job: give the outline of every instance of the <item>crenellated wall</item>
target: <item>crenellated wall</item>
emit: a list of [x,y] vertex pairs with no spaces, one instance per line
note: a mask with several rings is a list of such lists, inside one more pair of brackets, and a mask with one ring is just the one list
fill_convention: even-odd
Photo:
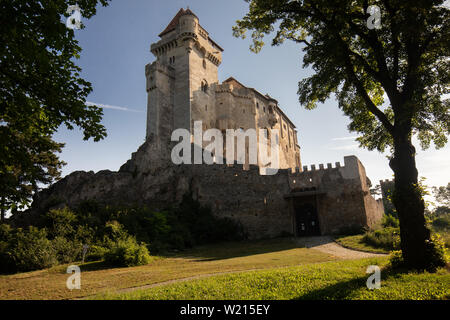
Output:
[[368,189],[364,168],[355,156],[344,157],[344,166],[303,171],[287,169],[281,170],[275,175],[261,175],[259,166],[250,166],[245,170],[242,165],[174,165],[166,158],[159,155],[167,155],[171,146],[146,142],[118,172],[102,171],[97,173],[89,172],[75,172],[38,194],[33,204],[33,211],[41,211],[50,206],[61,205],[75,206],[85,200],[92,200],[111,205],[148,205],[159,208],[181,201],[183,195],[189,192],[202,204],[210,206],[214,214],[224,217],[229,217],[242,223],[251,238],[260,238],[275,237],[286,233],[295,234],[295,227],[293,201],[302,201],[304,196],[315,196],[316,201],[321,234],[333,234],[349,228],[372,228],[381,218],[381,213]]

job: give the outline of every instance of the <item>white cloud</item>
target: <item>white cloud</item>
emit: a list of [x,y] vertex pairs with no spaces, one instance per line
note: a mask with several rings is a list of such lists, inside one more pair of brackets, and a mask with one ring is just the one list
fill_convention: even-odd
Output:
[[355,136],[352,136],[350,137],[345,137],[333,138],[332,141],[341,141],[354,140],[359,137]]
[[353,150],[358,149],[359,145],[357,144],[351,144],[353,145],[349,145],[333,147],[329,148],[331,150]]
[[99,103],[89,102],[90,101],[86,102],[87,105],[96,106],[100,107],[104,109],[110,109],[124,111],[129,112],[133,112],[140,113],[144,112],[144,111],[132,109],[126,107],[109,105],[101,104]]

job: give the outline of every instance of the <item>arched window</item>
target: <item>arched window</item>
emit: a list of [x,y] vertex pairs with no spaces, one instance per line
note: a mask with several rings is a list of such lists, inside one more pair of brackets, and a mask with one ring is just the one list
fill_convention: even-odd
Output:
[[208,92],[208,84],[206,80],[203,80],[201,84],[201,90],[206,93]]

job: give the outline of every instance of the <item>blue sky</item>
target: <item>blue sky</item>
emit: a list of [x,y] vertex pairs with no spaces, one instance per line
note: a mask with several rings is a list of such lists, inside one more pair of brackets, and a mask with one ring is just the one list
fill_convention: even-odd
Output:
[[[55,140],[67,143],[60,157],[67,163],[63,170],[63,176],[77,170],[96,171],[105,169],[116,170],[125,163],[144,141],[146,121],[145,65],[155,59],[149,51],[150,44],[159,40],[158,35],[167,25],[180,8],[188,6],[200,18],[200,23],[215,41],[224,48],[223,62],[219,70],[219,82],[232,76],[244,84],[277,99],[281,107],[297,127],[303,165],[342,162],[345,155],[356,155],[362,162],[374,186],[381,179],[393,178],[385,155],[376,152],[360,149],[353,139],[356,135],[346,129],[349,121],[338,108],[336,101],[330,100],[313,111],[303,109],[298,102],[297,91],[298,82],[312,73],[302,68],[302,53],[300,45],[289,42],[277,47],[266,45],[258,55],[249,51],[250,39],[243,40],[234,38],[231,29],[237,19],[242,18],[247,10],[247,3],[242,0],[223,1],[215,0],[141,0],[125,1],[113,0],[108,8],[100,7],[96,16],[89,20],[83,19],[86,29],[74,31],[83,51],[77,64],[84,69],[81,76],[92,83],[94,89],[87,101],[104,106],[104,123],[109,136],[101,142],[83,141],[81,132],[77,130],[69,131],[62,127],[55,136]],[[449,180],[450,166],[450,146],[437,150],[421,151],[417,144],[417,163],[420,176],[426,176],[428,185],[446,185]]]

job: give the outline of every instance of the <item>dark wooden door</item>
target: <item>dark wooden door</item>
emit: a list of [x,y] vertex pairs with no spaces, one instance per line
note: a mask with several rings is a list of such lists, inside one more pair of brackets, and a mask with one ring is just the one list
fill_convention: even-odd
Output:
[[313,236],[320,235],[320,229],[316,207],[310,203],[298,203],[295,208],[296,212],[296,226],[297,236]]

